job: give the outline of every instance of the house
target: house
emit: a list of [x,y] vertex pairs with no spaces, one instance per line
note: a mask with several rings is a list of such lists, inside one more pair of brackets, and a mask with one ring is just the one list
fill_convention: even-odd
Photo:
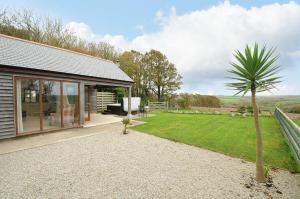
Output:
[[[30,134],[84,126],[85,120],[90,120],[90,112],[96,109],[96,85],[127,88],[129,92],[128,97],[131,99],[131,87],[133,83],[132,79],[125,74],[117,65],[110,61],[87,55],[63,49],[16,38],[0,34],[0,139],[13,137]],[[128,114],[131,114],[131,100],[128,102]]]

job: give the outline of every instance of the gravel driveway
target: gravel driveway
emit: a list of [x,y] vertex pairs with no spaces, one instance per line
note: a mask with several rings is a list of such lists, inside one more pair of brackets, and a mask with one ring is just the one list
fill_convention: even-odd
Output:
[[246,188],[244,184],[249,182],[250,177],[256,169],[254,164],[243,161],[206,150],[170,141],[141,133],[135,132],[125,135],[120,134],[122,126],[118,123],[100,127],[93,127],[99,134],[69,140],[62,142],[6,154],[0,155],[0,198],[250,198],[265,198],[269,195],[275,198],[300,198],[300,188],[296,176],[284,171],[273,172],[274,183],[283,194],[277,193],[275,189],[267,189],[263,186],[251,188]]

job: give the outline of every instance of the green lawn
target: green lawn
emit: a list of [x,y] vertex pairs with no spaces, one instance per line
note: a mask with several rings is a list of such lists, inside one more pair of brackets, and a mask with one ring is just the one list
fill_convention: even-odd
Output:
[[300,128],[300,118],[299,118],[295,120],[295,122]]
[[[245,118],[239,117],[232,117],[228,115],[211,115],[189,114],[161,113],[157,113],[156,116],[140,119],[146,122],[145,124],[139,126],[133,127],[133,129],[160,137],[204,148],[231,156],[238,157],[246,160],[255,161],[255,130],[253,122],[253,118],[249,117]],[[274,118],[261,117],[261,122],[263,131],[264,147],[264,157],[265,163],[273,166],[287,169],[291,171],[299,171],[288,147],[284,140],[279,126]]]

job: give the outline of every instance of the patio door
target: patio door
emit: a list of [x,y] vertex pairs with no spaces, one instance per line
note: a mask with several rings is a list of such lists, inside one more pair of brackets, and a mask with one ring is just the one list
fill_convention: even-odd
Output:
[[89,86],[85,86],[85,121],[90,121],[90,114],[91,110],[90,97],[91,99],[90,94],[90,88]]
[[79,101],[79,90],[80,86],[78,82],[69,82],[60,80],[25,77],[15,77],[15,101],[16,127],[17,135],[36,133],[44,131],[54,130],[69,127],[74,127],[79,125],[80,112]]

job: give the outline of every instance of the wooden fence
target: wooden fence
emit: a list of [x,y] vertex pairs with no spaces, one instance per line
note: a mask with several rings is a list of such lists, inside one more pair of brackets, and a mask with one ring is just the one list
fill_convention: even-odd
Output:
[[150,111],[157,110],[168,110],[168,102],[148,102],[148,104]]
[[285,114],[278,108],[276,108],[275,112],[275,116],[279,122],[284,136],[285,137],[290,148],[292,152],[297,163],[300,165],[300,128]]
[[112,104],[117,103],[117,99],[115,93],[107,92],[97,92],[97,112],[102,112],[106,110],[107,110],[107,106],[108,104]]

